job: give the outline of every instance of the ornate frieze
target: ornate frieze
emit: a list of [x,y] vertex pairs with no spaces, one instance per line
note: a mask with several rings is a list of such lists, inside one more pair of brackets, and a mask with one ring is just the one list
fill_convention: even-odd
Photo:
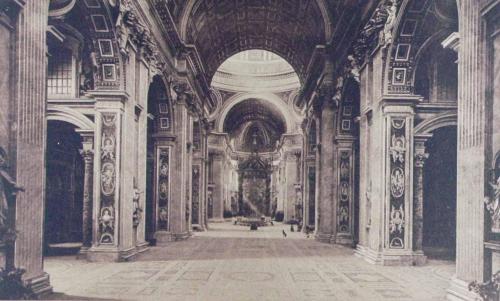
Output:
[[118,16],[115,24],[120,53],[126,57],[128,56],[128,51],[127,44],[130,42],[134,44],[140,51],[143,57],[148,63],[152,67],[159,73],[164,69],[165,64],[159,53],[158,47],[149,29],[145,26],[132,5],[130,0],[118,0]]
[[375,10],[372,16],[363,28],[354,46],[354,57],[361,66],[365,60],[378,45],[383,46],[384,48],[393,43],[393,30],[396,22],[396,18],[399,8],[400,0],[386,0],[381,2]]
[[188,83],[182,81],[172,80],[171,83],[171,93],[174,99],[177,103],[181,103],[185,105],[189,112],[196,117],[200,118],[204,118],[203,110],[201,106]]
[[192,168],[192,194],[191,219],[192,217],[191,223],[194,224],[200,224],[200,211],[199,213],[200,207],[200,176],[201,166],[199,165],[193,165]]
[[405,210],[406,183],[405,182],[406,176],[405,167],[406,137],[406,119],[402,118],[390,118],[390,134],[392,138],[391,141],[390,151],[388,155],[390,175],[389,192],[390,196],[389,197],[389,248],[398,249],[405,248],[405,225],[406,221]]
[[169,179],[170,177],[170,148],[166,147],[158,147],[157,162],[157,175],[156,179],[157,195],[158,196],[157,201],[158,210],[157,211],[157,229],[166,231],[168,230],[169,214],[170,183]]
[[102,113],[101,118],[101,141],[100,158],[101,162],[100,167],[100,192],[99,229],[98,242],[101,244],[115,244],[115,220],[116,212],[115,208],[116,186],[116,178],[117,168],[116,164],[117,144],[117,123],[118,115],[115,113]]
[[351,192],[353,183],[352,182],[352,169],[351,162],[352,152],[349,150],[341,150],[339,157],[339,186],[338,191],[339,199],[338,197],[337,225],[337,229],[338,233],[344,233],[349,234],[351,231],[351,226],[350,228],[352,194]]

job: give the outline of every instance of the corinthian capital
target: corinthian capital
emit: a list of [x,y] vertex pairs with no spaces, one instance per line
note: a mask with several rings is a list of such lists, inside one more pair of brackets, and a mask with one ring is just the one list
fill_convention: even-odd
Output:
[[414,161],[415,167],[420,167],[421,169],[424,165],[426,160],[428,159],[429,155],[428,153],[416,153],[415,155],[415,159]]

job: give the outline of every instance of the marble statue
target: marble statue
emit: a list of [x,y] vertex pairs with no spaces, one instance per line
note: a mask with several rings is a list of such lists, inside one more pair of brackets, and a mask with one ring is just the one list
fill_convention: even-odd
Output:
[[13,195],[14,195],[19,191],[24,191],[24,188],[18,185],[15,181],[9,174],[7,170],[7,154],[5,150],[0,146],[0,227],[8,227],[8,210],[9,212],[8,204],[8,198]]
[[383,31],[384,37],[384,47],[386,47],[390,44],[392,44],[393,40],[392,36],[393,34],[393,30],[396,20],[398,0],[392,0],[391,3],[387,9],[387,18],[384,27]]
[[141,214],[143,210],[142,209],[140,206],[139,202],[140,198],[140,194],[142,193],[139,189],[135,188],[134,187],[133,198],[133,224],[136,228],[138,226],[141,220]]
[[492,188],[493,192],[493,197],[487,197],[485,200],[486,208],[490,214],[492,221],[492,232],[499,233],[500,231],[500,175],[495,182],[490,183],[490,187]]

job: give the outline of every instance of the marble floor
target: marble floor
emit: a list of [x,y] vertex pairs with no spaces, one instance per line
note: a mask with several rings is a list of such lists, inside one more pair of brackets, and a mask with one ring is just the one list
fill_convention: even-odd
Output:
[[[91,263],[76,259],[72,256],[45,258],[45,269],[50,275],[55,294],[48,298],[55,299],[130,300],[236,300],[240,301],[293,300],[444,300],[450,277],[454,272],[454,262],[432,260],[424,267],[384,267],[371,265],[354,256],[352,249],[320,243],[297,232],[291,233],[289,227],[279,224],[250,231],[245,227],[225,224],[211,224],[211,231],[197,233],[187,241],[175,242],[167,247],[153,247],[133,262],[117,263]],[[283,228],[288,233],[285,239],[282,234]]]

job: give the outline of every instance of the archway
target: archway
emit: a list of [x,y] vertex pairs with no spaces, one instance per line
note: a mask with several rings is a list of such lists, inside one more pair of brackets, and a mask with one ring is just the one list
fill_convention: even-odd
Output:
[[426,147],[429,157],[425,162],[423,183],[424,187],[423,222],[423,249],[427,257],[452,260],[455,260],[456,228],[457,157],[457,133],[456,126],[444,126],[433,131],[433,135],[427,142]]
[[47,146],[46,193],[44,239],[44,255],[76,253],[82,245],[82,229],[84,165],[83,160],[79,152],[82,147],[82,140],[79,134],[75,131],[76,127],[72,124],[62,121],[49,120],[47,130]]
[[171,141],[173,127],[172,110],[169,100],[168,90],[161,76],[155,76],[149,88],[148,95],[147,147],[146,182],[146,213],[145,217],[146,227],[146,239],[151,243],[155,243],[155,233],[160,230],[166,230],[168,225],[169,179],[169,141]]

